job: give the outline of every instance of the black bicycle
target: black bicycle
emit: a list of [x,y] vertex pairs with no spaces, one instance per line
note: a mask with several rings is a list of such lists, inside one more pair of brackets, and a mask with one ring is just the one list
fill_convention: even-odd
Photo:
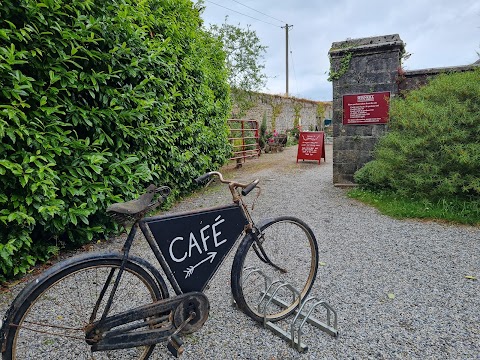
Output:
[[[157,343],[166,342],[171,353],[178,357],[183,351],[180,335],[197,331],[208,318],[209,302],[203,291],[237,241],[241,239],[234,258],[231,273],[231,288],[234,300],[240,309],[256,321],[277,321],[290,315],[309,292],[315,279],[318,265],[318,246],[312,230],[302,220],[287,216],[268,219],[254,224],[243,198],[258,186],[258,180],[245,184],[224,179],[220,172],[210,172],[195,180],[200,183],[215,176],[229,186],[234,202],[223,206],[184,213],[145,217],[147,213],[161,204],[170,192],[170,188],[150,186],[144,194],[137,199],[111,205],[107,210],[119,223],[133,223],[121,252],[89,253],[65,260],[48,269],[21,291],[5,315],[0,331],[2,359],[148,359]],[[145,260],[129,253],[139,227],[161,266],[155,267]],[[166,281],[170,284],[176,296],[170,297]],[[275,287],[275,301],[271,301],[271,293]],[[298,290],[298,294],[290,291],[292,287]],[[274,286],[280,282],[289,286]]]

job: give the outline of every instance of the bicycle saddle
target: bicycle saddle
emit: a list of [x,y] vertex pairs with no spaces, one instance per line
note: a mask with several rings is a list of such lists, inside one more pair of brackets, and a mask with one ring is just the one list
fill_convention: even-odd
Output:
[[[136,217],[137,214],[143,216],[147,212],[155,207],[160,204],[163,200],[170,192],[170,188],[163,186],[157,188],[154,184],[148,186],[144,194],[135,199],[125,202],[115,203],[109,206],[106,211],[110,213],[126,215]],[[160,198],[156,201],[152,201],[156,193],[160,193]]]

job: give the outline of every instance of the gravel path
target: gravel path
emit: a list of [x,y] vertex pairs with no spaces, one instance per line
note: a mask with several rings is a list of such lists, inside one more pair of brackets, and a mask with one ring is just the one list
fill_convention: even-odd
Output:
[[[448,225],[430,222],[397,220],[381,215],[375,210],[346,197],[344,190],[332,187],[332,174],[331,145],[327,145],[327,162],[320,165],[314,162],[295,163],[296,147],[286,149],[283,153],[262,155],[261,160],[251,160],[238,170],[228,170],[228,174],[245,181],[260,178],[263,193],[256,203],[253,215],[255,219],[273,215],[290,215],[298,217],[311,226],[318,240],[321,264],[312,294],[328,302],[338,313],[339,338],[334,338],[308,325],[303,340],[309,347],[308,353],[300,354],[290,348],[287,343],[251,320],[231,305],[229,274],[233,254],[228,257],[206,292],[211,304],[209,319],[200,331],[185,337],[185,353],[183,359],[458,359],[480,359],[480,310],[479,281],[465,278],[470,275],[480,279],[480,228]],[[223,204],[230,198],[226,188],[215,186],[180,202],[170,211],[182,211]],[[12,289],[12,293],[0,293],[0,313],[4,312],[12,298],[24,285],[20,284]],[[134,246],[134,253],[151,257],[144,241],[137,241]],[[167,359],[164,345],[160,343],[155,350],[152,359]],[[119,248],[122,239],[100,246]]]

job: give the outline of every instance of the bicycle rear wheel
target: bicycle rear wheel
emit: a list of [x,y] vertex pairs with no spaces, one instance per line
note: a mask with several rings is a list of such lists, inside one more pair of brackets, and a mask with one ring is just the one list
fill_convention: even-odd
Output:
[[[6,350],[3,354],[3,360],[39,359],[148,359],[155,345],[102,352],[92,352],[86,341],[85,328],[90,322],[90,318],[102,288],[108,283],[106,295],[100,304],[95,320],[99,319],[121,264],[121,257],[103,257],[96,255],[88,255],[61,263],[44,273],[18,296],[14,303],[6,340]],[[159,300],[168,295],[161,290],[152,276],[140,266],[130,261],[127,261],[109,313],[111,315]]]
[[310,291],[316,276],[318,265],[318,246],[312,230],[301,220],[291,217],[278,217],[267,221],[259,226],[260,234],[258,243],[252,234],[247,234],[242,241],[235,256],[232,268],[231,279],[232,293],[239,308],[256,321],[263,321],[265,316],[270,322],[280,320],[291,314],[299,304],[299,299],[303,299]]

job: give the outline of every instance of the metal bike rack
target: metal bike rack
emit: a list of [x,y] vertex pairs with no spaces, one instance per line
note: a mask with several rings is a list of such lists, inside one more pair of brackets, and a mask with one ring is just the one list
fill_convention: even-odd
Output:
[[[272,303],[286,308],[286,306],[282,306],[273,300],[275,299],[279,300],[275,297],[279,290],[283,288],[289,289],[293,296],[292,301],[295,302],[298,298],[301,305],[301,300],[299,291],[294,288],[291,284],[278,280],[271,282],[270,286],[262,293],[262,296],[258,305],[258,310],[263,313],[263,323],[264,327],[267,327],[267,323],[272,323],[267,320],[267,310],[268,306]],[[263,312],[261,309],[261,305],[264,300],[267,300],[263,308]],[[276,286],[270,295],[270,291],[272,290],[273,286]]]
[[[322,301],[315,297],[308,297],[303,303],[299,309],[290,327],[290,336],[292,348],[296,345],[299,352],[305,351],[309,348],[301,348],[301,341],[302,329],[306,322],[307,322],[325,332],[334,337],[338,336],[337,323],[337,314],[329,304],[324,301]],[[319,306],[326,308],[326,314],[327,322],[324,323],[311,316],[312,312]],[[303,312],[307,303],[314,302],[307,314]],[[300,320],[303,316],[303,319],[299,326],[296,326],[298,320]],[[295,340],[295,329],[297,332],[296,342]],[[332,313],[333,315],[333,325],[332,322]]]
[[[271,279],[267,276],[265,275],[263,271],[257,268],[253,267],[245,267],[243,270],[244,275],[242,278],[242,284],[239,286],[243,286],[243,282],[247,280],[250,276],[251,275],[255,273],[259,273],[265,280],[265,292],[271,285]],[[236,307],[236,303],[235,300],[232,295],[231,300],[231,302],[232,306]]]
[[[264,277],[265,281],[265,288],[260,294],[260,300],[258,304],[258,308],[259,312],[263,313],[263,326],[291,344],[298,352],[304,352],[308,350],[308,346],[300,340],[303,334],[302,329],[306,322],[334,337],[338,336],[337,323],[337,313],[328,303],[312,296],[307,298],[302,299],[298,290],[294,288],[291,284],[278,280],[274,281],[269,277],[260,269],[250,267],[243,270],[247,272],[244,277],[244,281],[251,275],[256,273]],[[299,303],[297,307],[293,321],[291,322],[289,331],[284,330],[283,328],[267,320],[267,310],[270,303],[285,308],[290,305],[276,296],[281,289],[289,290],[292,294],[294,300],[299,299]],[[326,311],[326,322],[323,322],[312,316],[313,311],[319,307],[323,307]]]

